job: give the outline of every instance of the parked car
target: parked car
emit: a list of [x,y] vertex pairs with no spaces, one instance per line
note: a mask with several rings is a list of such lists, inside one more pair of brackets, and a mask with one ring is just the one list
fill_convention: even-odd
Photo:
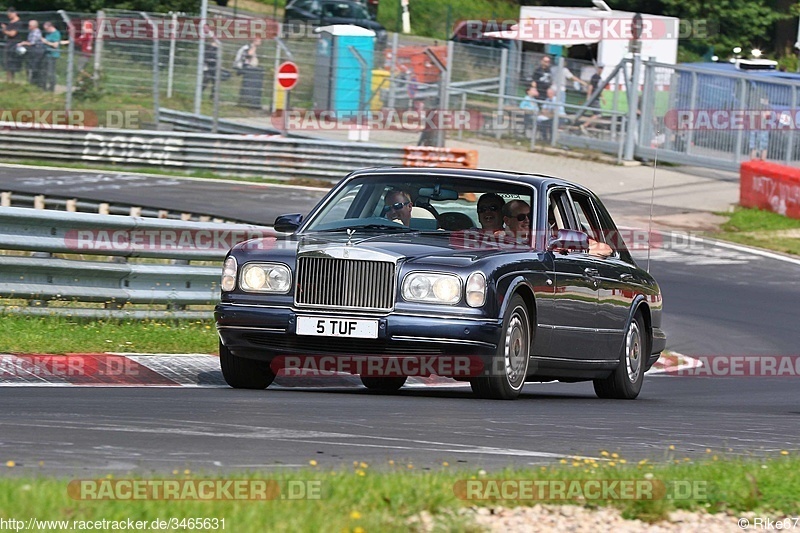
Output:
[[359,26],[374,31],[376,35],[376,40],[380,45],[385,45],[387,40],[387,31],[381,24],[377,22],[367,8],[361,3],[351,0],[293,0],[285,8],[284,22],[288,27],[283,31],[293,34],[299,34],[301,29],[340,24]]
[[513,40],[486,36],[484,34],[489,32],[506,31],[512,31],[517,23],[515,20],[463,20],[458,22],[455,26],[450,40],[458,43],[500,49],[504,48],[509,49],[513,47]]
[[[667,341],[661,328],[662,302],[660,288],[652,276],[637,266],[610,216],[598,197],[582,186],[552,177],[483,170],[377,168],[354,171],[334,187],[307,216],[294,214],[278,217],[273,227],[284,236],[242,242],[229,251],[224,263],[221,300],[214,313],[220,338],[220,364],[225,381],[232,387],[261,389],[270,385],[288,356],[382,359],[401,358],[469,358],[470,373],[447,376],[470,382],[475,395],[485,398],[516,399],[525,382],[592,380],[598,397],[632,399],[641,391],[644,374],[658,358]],[[490,231],[480,228],[476,203],[486,194],[494,194],[510,215],[503,230]],[[403,387],[407,375],[361,375],[362,382],[370,389],[389,391]],[[598,242],[610,246],[605,257],[589,253]],[[511,232],[511,226],[524,225],[530,223],[527,231]]]

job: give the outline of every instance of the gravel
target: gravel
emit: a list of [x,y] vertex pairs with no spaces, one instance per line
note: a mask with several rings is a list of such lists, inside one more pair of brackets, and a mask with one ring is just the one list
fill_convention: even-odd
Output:
[[[458,514],[469,523],[472,523],[487,531],[501,533],[528,532],[533,531],[546,533],[568,531],[613,531],[617,533],[671,533],[680,532],[729,533],[743,530],[737,524],[739,518],[746,517],[752,521],[754,513],[744,513],[740,515],[718,514],[709,514],[705,512],[691,512],[679,510],[669,513],[668,520],[650,524],[639,520],[629,520],[622,517],[619,510],[608,507],[593,509],[571,505],[539,505],[529,507],[505,508],[472,507],[461,510]],[[437,521],[426,511],[412,518],[410,524],[418,531],[433,531]]]

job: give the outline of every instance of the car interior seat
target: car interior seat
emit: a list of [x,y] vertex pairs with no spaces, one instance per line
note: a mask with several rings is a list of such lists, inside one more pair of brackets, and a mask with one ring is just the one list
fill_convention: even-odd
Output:
[[439,228],[449,231],[457,231],[466,230],[475,227],[474,221],[466,214],[458,212],[446,212],[439,215]]

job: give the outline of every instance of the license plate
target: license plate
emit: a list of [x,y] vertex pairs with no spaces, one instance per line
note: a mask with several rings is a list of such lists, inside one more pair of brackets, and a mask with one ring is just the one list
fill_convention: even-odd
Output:
[[337,317],[310,317],[298,316],[296,332],[299,335],[338,337],[363,338],[378,338],[378,320],[373,320],[353,319]]

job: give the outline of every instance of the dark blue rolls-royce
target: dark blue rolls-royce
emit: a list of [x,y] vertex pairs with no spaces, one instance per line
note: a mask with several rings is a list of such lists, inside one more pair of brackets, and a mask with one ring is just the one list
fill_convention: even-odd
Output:
[[401,388],[409,375],[442,375],[469,382],[475,394],[482,398],[516,399],[525,382],[592,380],[598,397],[632,399],[639,395],[644,375],[666,346],[661,326],[662,300],[658,283],[635,263],[612,219],[596,195],[581,186],[552,177],[488,170],[377,168],[354,171],[334,187],[308,216],[286,215],[275,220],[275,230],[285,234],[276,238],[246,241],[235,246],[224,261],[221,301],[214,312],[220,340],[220,365],[227,384],[237,388],[266,388],[287,365],[319,370],[321,365],[358,374],[369,389],[389,391]]

